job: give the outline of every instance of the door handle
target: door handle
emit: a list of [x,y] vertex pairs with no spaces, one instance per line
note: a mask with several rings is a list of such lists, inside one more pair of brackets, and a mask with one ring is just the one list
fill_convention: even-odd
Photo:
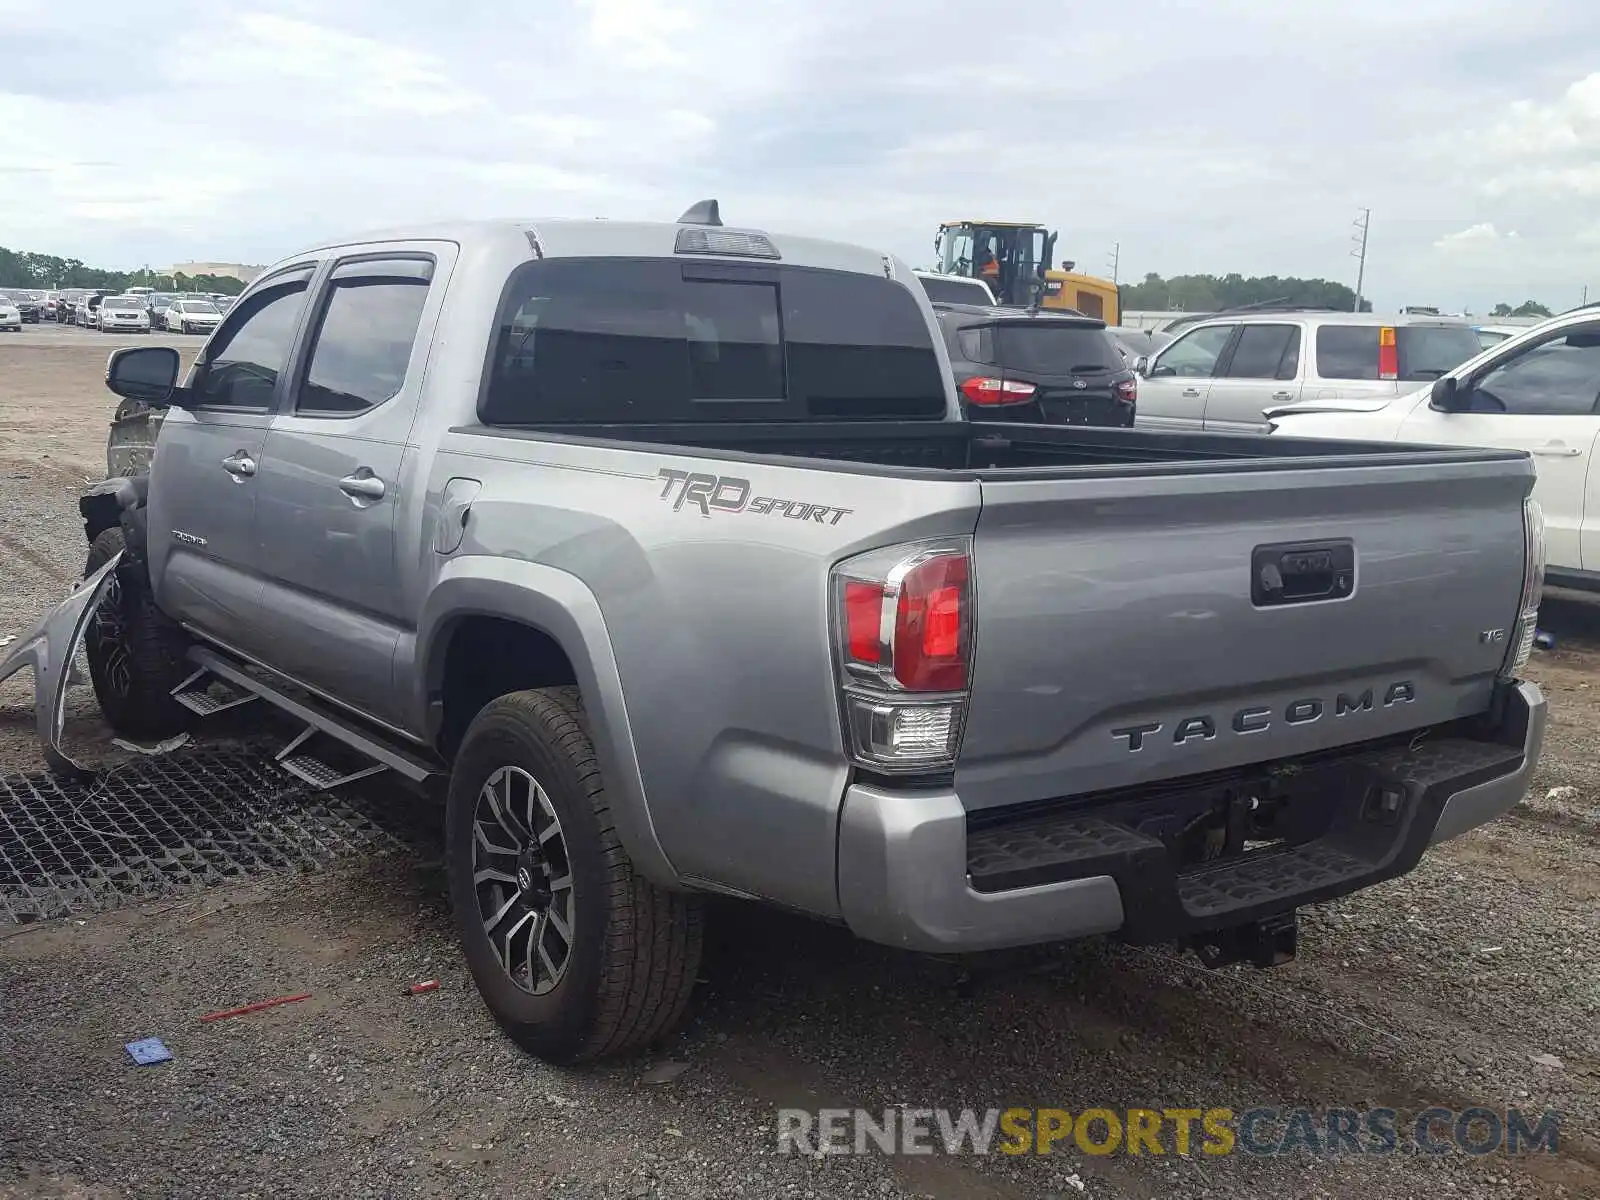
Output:
[[1181,394],[1183,397],[1194,398],[1198,398],[1200,394],[1199,390],[1195,388],[1185,388]]
[[341,491],[354,499],[369,500],[376,501],[384,497],[386,489],[384,482],[372,473],[369,468],[360,468],[355,474],[342,478],[338,485]]
[[1569,447],[1562,443],[1552,442],[1542,446],[1533,448],[1531,452],[1535,455],[1549,457],[1570,457],[1579,455],[1583,452],[1579,447]]
[[222,460],[223,469],[232,475],[237,480],[255,475],[257,468],[256,462],[247,451],[242,449]]
[[1271,394],[1271,399],[1275,401],[1288,401],[1293,399],[1293,393],[1286,391],[1279,391]]

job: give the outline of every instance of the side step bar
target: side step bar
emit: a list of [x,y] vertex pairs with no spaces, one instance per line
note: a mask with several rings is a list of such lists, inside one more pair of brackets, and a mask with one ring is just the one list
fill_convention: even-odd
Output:
[[[440,767],[421,756],[387,742],[310,697],[297,694],[289,687],[263,678],[206,647],[192,647],[188,657],[199,669],[173,692],[174,697],[193,710],[206,715],[259,698],[305,723],[306,727],[276,758],[287,772],[319,789],[329,789],[391,769],[412,783],[421,783],[440,773]],[[351,768],[331,765],[322,754],[311,753],[306,743],[317,734],[366,759],[367,763]],[[209,687],[204,679],[207,675],[216,677]]]
[[309,725],[276,755],[276,761],[288,773],[320,790],[330,790],[380,773],[388,768],[382,763],[374,762],[367,765],[364,756],[355,764],[348,766],[337,765],[329,761],[335,755],[319,754],[303,748],[308,741],[321,732],[316,725]]
[[201,716],[207,716],[246,704],[258,698],[255,693],[241,689],[226,680],[214,675],[209,667],[200,666],[170,693],[179,704]]

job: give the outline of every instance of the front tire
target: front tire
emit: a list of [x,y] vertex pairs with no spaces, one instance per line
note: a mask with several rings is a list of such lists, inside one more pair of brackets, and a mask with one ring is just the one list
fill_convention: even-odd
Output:
[[[119,735],[142,740],[165,739],[186,729],[193,715],[173,698],[170,692],[191,672],[184,661],[188,642],[181,629],[156,607],[143,560],[124,554],[85,636],[91,680],[105,720]],[[127,543],[122,528],[114,526],[101,532],[92,542],[86,562],[86,576],[102,566]]]
[[542,1059],[568,1065],[636,1051],[659,1039],[679,1021],[691,997],[702,948],[703,916],[700,898],[659,888],[636,873],[616,833],[577,689],[569,687],[517,692],[490,702],[470,724],[452,771],[446,812],[447,860],[456,928],[472,975],[491,1014],[514,1041]]

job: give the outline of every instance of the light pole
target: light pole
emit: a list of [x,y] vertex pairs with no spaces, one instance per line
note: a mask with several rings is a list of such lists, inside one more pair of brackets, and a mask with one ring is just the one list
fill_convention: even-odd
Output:
[[1352,255],[1358,257],[1358,277],[1355,292],[1354,311],[1359,313],[1362,309],[1362,295],[1364,284],[1364,270],[1371,210],[1367,208],[1362,210],[1362,216],[1353,223],[1359,237],[1352,239],[1357,241],[1357,248],[1352,250]]

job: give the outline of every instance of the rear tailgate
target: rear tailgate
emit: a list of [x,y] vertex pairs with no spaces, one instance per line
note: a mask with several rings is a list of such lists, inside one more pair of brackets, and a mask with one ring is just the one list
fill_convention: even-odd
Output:
[[[1064,468],[1027,475],[992,470],[982,475],[982,508],[974,540],[975,628],[971,706],[956,773],[956,788],[969,809],[1075,795],[1314,752],[1483,712],[1515,631],[1523,576],[1523,501],[1534,481],[1527,458],[1502,452],[1409,450],[1367,459],[1195,463],[1162,468]],[[1316,591],[1323,568],[1350,573],[1341,598],[1283,602],[1283,592]],[[1269,565],[1284,590],[1261,590]]]

